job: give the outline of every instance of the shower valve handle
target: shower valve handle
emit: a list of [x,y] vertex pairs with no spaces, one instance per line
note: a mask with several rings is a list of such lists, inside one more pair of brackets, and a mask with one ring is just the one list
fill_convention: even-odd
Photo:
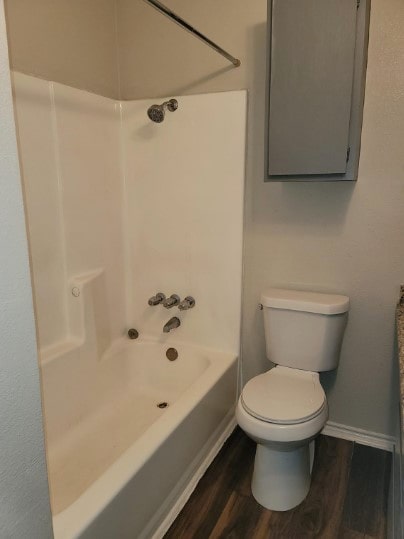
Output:
[[164,307],[168,309],[173,307],[179,304],[180,302],[180,298],[178,295],[174,294],[173,294],[168,298],[166,298],[163,302]]
[[148,305],[153,306],[155,306],[159,304],[164,302],[166,298],[165,294],[159,292],[154,296],[148,299]]
[[183,311],[184,310],[192,309],[195,305],[195,299],[191,296],[187,296],[178,306],[179,310]]

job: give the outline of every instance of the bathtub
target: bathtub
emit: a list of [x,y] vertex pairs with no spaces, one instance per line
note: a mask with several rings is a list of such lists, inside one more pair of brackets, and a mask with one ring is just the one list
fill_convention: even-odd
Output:
[[[141,539],[162,537],[192,491],[197,482],[233,428],[237,381],[237,356],[231,354],[178,342],[170,345],[139,339],[135,341],[120,339],[100,359],[84,346],[71,346],[44,361],[42,369],[43,393],[48,469],[55,539],[85,538],[92,539],[131,538]],[[172,362],[165,356],[169,346],[178,350],[178,358]]]

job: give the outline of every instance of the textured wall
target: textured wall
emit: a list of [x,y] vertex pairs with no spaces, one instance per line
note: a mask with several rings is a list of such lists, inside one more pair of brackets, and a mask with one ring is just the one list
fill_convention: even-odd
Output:
[[331,421],[387,434],[392,432],[392,412],[395,402],[392,386],[394,307],[404,275],[402,240],[404,229],[404,164],[402,148],[404,143],[404,61],[400,52],[404,46],[404,3],[400,0],[372,0],[369,59],[359,179],[357,183],[263,184],[266,9],[266,0],[233,0],[194,2],[171,0],[168,5],[243,61],[241,69],[228,68],[226,61],[139,0],[119,0],[119,16],[122,95],[126,98],[245,88],[249,89],[248,152],[246,198],[244,311],[243,322],[244,371],[247,378],[267,368],[261,315],[257,308],[261,290],[273,284],[342,292],[351,296],[352,306],[340,367],[336,373],[325,375],[325,383],[329,397]]
[[115,0],[6,0],[6,15],[11,63],[14,70],[79,88],[110,97],[119,97],[119,83],[116,47],[116,25]]
[[210,38],[242,61],[241,67],[236,69],[226,60],[204,44],[159,13],[141,0],[117,0],[118,40],[122,99],[134,99],[160,96],[222,91],[252,87],[255,63],[263,59],[264,48],[256,54],[256,25],[266,21],[266,0],[223,0],[219,2],[212,0],[203,1],[169,0],[167,5]]
[[0,283],[0,418],[1,445],[0,456],[0,538],[23,538],[44,539],[52,537],[52,530],[45,462],[39,380],[31,290],[23,206],[13,116],[3,6],[0,0],[0,125],[0,244],[1,260]]

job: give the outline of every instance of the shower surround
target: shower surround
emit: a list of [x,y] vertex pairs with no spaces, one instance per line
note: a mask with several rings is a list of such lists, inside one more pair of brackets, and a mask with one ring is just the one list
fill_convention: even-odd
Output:
[[[246,113],[246,91],[178,97],[179,109],[158,125],[149,121],[146,110],[157,100],[119,102],[65,86],[14,73],[14,92],[21,164],[24,185],[42,377],[48,465],[56,538],[89,537],[111,537],[112,530],[119,530],[119,537],[161,537],[232,427],[237,380],[241,296],[243,203]],[[188,311],[147,305],[148,298],[158,292],[196,297],[196,307]],[[181,326],[166,335],[161,331],[171,315],[181,318]],[[164,355],[168,347],[176,347],[180,356],[172,363]],[[138,341],[129,341],[125,333],[132,326],[141,333]],[[168,408],[157,408],[159,401],[168,401]]]

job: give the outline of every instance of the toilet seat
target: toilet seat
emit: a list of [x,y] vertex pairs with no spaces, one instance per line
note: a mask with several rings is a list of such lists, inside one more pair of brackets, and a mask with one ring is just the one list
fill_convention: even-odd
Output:
[[328,416],[328,407],[326,403],[319,414],[307,421],[301,423],[291,424],[285,424],[273,423],[259,419],[250,414],[244,407],[240,396],[236,409],[236,418],[239,425],[249,436],[258,443],[266,444],[271,443],[288,443],[294,445],[301,443],[301,441],[310,439],[319,433],[326,423]]
[[326,406],[326,399],[324,391],[320,383],[318,373],[278,366],[265,373],[257,376],[248,382],[242,392],[240,400],[243,407],[250,415],[262,421],[283,425],[288,425],[304,423],[321,414]]

